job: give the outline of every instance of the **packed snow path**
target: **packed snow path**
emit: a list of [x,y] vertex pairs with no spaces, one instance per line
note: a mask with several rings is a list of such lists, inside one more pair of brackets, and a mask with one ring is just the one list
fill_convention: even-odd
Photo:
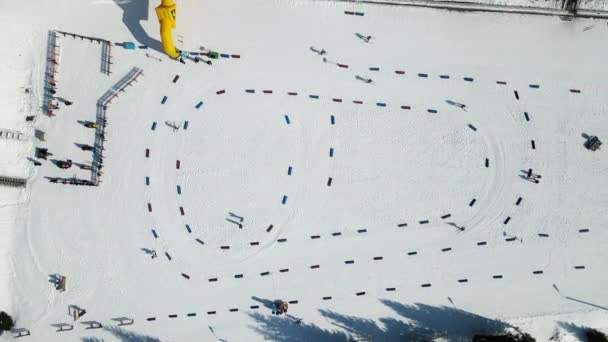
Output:
[[[532,40],[508,41],[513,29],[510,20],[500,15],[458,14],[402,8],[303,3],[272,6],[266,3],[184,4],[183,43],[197,52],[200,44],[228,52],[211,66],[187,60],[186,65],[171,61],[153,49],[129,51],[113,47],[110,68],[107,45],[59,34],[60,59],[56,77],[58,94],[75,102],[60,109],[47,121],[47,143],[54,158],[89,164],[93,153],[79,150],[74,144],[96,145],[97,134],[77,121],[97,122],[98,100],[136,66],[144,73],[107,108],[102,171],[98,188],[49,183],[45,178],[88,178],[92,170],[63,170],[46,161],[38,170],[32,189],[29,225],[15,238],[20,249],[14,289],[19,323],[44,340],[110,335],[111,331],[91,331],[78,324],[72,332],[56,333],[51,324],[69,322],[65,307],[73,303],[88,310],[84,319],[114,326],[113,317],[133,317],[132,331],[169,340],[216,335],[229,340],[260,338],[249,325],[258,326],[270,300],[281,299],[290,302],[290,314],[329,329],[337,329],[319,310],[374,319],[396,315],[384,305],[388,301],[453,307],[494,318],[559,314],[604,309],[608,296],[595,285],[606,281],[605,265],[606,159],[583,148],[583,133],[607,136],[604,99],[606,74],[587,71],[552,75],[571,55],[557,55],[542,65],[514,64],[520,53],[538,61],[548,48]],[[455,44],[449,38],[426,33],[427,27],[442,22],[470,31],[471,40]],[[561,27],[546,18],[519,18],[524,26],[551,33],[553,43],[560,46]],[[222,22],[223,31],[198,36],[228,12],[256,29],[250,34]],[[58,293],[45,279],[54,273],[67,276],[67,292]],[[480,25],[493,25],[496,31],[490,38],[467,26],[469,15]],[[117,42],[128,35],[122,29],[112,33],[82,32],[82,36],[97,36]],[[210,22],[201,28],[189,13],[208,13]],[[247,22],[246,9],[264,16],[265,23]],[[581,39],[580,51],[592,50],[593,40]],[[449,57],[450,47],[470,50],[460,56]],[[487,53],[494,47],[513,52],[513,56]],[[346,15],[345,10],[366,12],[364,16]],[[608,32],[590,31],[599,40]],[[588,23],[567,23],[582,30]],[[292,25],[278,29],[287,17]],[[201,323],[214,328],[201,333]]]

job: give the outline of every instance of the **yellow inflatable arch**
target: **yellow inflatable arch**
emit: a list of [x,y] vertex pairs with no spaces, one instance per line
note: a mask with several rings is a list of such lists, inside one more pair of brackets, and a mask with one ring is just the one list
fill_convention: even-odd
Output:
[[174,44],[172,35],[172,31],[176,26],[176,6],[172,0],[162,0],[162,4],[155,8],[155,10],[160,24],[160,28],[161,40],[163,49],[170,57],[174,58],[178,58],[180,55],[180,51],[176,48]]

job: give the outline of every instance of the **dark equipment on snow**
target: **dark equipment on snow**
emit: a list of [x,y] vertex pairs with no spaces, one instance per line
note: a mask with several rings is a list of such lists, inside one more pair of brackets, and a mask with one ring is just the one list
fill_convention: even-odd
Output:
[[592,151],[597,151],[595,150],[599,149],[602,144],[602,143],[597,136],[589,136],[584,144],[584,146],[588,149]]
[[60,292],[65,292],[66,290],[66,282],[67,278],[64,276],[58,275],[56,279],[57,279],[57,283],[55,285],[55,289]]
[[53,154],[48,152],[48,149],[44,148],[36,148],[36,157],[41,159],[45,159],[46,160],[48,156],[50,156]]
[[11,316],[6,313],[2,310],[0,313],[0,332],[4,331],[8,331],[12,329],[14,326],[14,322]]
[[68,159],[69,160],[63,161],[60,160],[56,162],[56,164],[59,168],[66,169],[67,169],[71,168],[72,164],[72,161]]

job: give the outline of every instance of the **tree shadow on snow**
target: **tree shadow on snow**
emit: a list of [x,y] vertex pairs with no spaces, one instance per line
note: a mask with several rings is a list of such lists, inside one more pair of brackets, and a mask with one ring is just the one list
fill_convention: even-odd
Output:
[[328,330],[309,323],[294,324],[292,320],[282,317],[254,313],[249,315],[259,324],[251,328],[267,339],[278,341],[353,341],[357,340],[378,341],[393,341],[398,340],[416,342],[428,341],[434,338],[442,337],[447,338],[452,342],[466,341],[470,342],[474,334],[496,334],[504,331],[509,326],[501,321],[487,318],[462,310],[450,307],[440,307],[422,304],[405,305],[394,301],[382,300],[383,303],[404,319],[387,317],[376,320],[353,316],[343,315],[333,311],[325,310],[320,310],[321,315],[327,319],[336,329]]
[[580,341],[586,341],[586,337],[585,334],[588,328],[571,323],[565,322],[560,322],[562,321],[558,322],[558,326],[565,330],[567,332],[572,335]]
[[147,46],[151,49],[161,52],[163,52],[161,42],[149,36],[141,24],[141,21],[148,21],[149,0],[113,0],[123,11],[123,15],[122,20],[133,36],[139,43]]
[[470,341],[475,334],[485,334],[489,335],[501,333],[509,327],[506,323],[499,320],[487,318],[476,314],[452,307],[440,306],[441,307],[418,303],[411,305],[405,305],[394,301],[382,300],[382,302],[402,317],[408,320],[411,324],[417,328],[410,332],[414,333],[413,337],[420,333],[420,329],[428,330],[431,334],[430,337],[441,337],[450,338],[451,341]]
[[[138,334],[116,327],[104,327],[105,330],[111,333],[116,337],[118,341],[125,342],[163,342],[159,339],[154,337],[143,335]],[[100,338],[92,337],[84,337],[81,342],[102,342],[105,340]]]
[[337,330],[327,330],[312,324],[305,323],[297,324],[292,320],[283,316],[265,315],[255,312],[248,315],[258,323],[256,326],[251,326],[252,329],[266,339],[274,341],[292,341],[296,342],[311,341],[327,342],[332,341],[355,341],[345,333]]

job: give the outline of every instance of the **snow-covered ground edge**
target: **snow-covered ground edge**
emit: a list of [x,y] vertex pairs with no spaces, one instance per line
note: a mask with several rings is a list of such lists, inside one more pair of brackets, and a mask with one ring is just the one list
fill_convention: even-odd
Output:
[[[26,123],[26,116],[40,114],[39,96],[41,89],[40,81],[44,72],[37,69],[40,65],[44,54],[34,49],[46,39],[43,31],[36,34],[36,25],[31,25],[18,16],[5,15],[2,19],[0,25],[10,32],[21,32],[25,34],[9,34],[4,36],[0,49],[1,60],[0,71],[3,80],[0,84],[0,102],[2,106],[2,113],[0,117],[0,129],[23,133],[23,139],[19,140],[4,139],[0,138],[0,175],[28,179],[36,172],[30,161],[23,156],[32,156],[34,145],[34,129],[36,121]],[[21,188],[1,187],[0,193],[0,311],[15,312],[11,294],[12,290],[11,286],[15,268],[20,263],[15,257],[13,240],[16,233],[27,224],[29,196],[29,188]],[[24,40],[32,44],[24,45]],[[11,13],[3,9],[4,14]]]
[[[424,7],[439,8],[451,10],[500,12],[545,15],[574,16],[574,14],[562,9],[561,0],[553,2],[542,2],[530,0],[423,0],[364,0],[360,1],[344,0],[327,0],[330,1],[347,2],[370,3],[382,5],[400,5]],[[576,15],[581,16],[604,18],[608,17],[608,2],[596,0],[588,0],[579,3]]]
[[[22,223],[14,221],[17,216],[28,216],[27,213],[16,213],[14,209],[9,211],[8,208],[5,212],[7,216],[11,218],[7,220],[8,223],[6,227],[10,228],[12,227],[16,230],[18,230]],[[10,198],[7,202],[10,204],[18,203],[22,197],[26,200],[27,198],[27,192],[18,191],[12,194]],[[521,324],[524,325],[530,324],[529,332],[533,332],[537,329],[533,324],[529,323],[531,319],[527,318],[521,320]],[[19,58],[15,58],[10,57],[13,61],[13,65],[18,65],[21,63],[26,64],[20,58],[23,58],[23,56],[19,56]],[[19,116],[15,116],[14,127],[19,127],[20,123],[19,122],[23,120],[22,115],[17,115]],[[29,167],[27,166],[22,167],[24,168],[18,167],[15,168],[15,172],[29,172]],[[34,58],[38,64],[45,58],[41,55],[39,56],[34,56]],[[40,32],[41,37],[40,41],[44,40],[45,36],[44,35],[45,32],[42,29]],[[9,263],[7,268],[4,268],[5,265],[1,265],[3,271],[10,269],[10,264],[16,262],[12,261],[14,262]],[[5,56],[12,56],[16,54],[8,52],[2,55]],[[21,95],[15,98],[27,99],[27,97]],[[595,318],[595,316],[602,317],[602,315],[597,313],[592,314]],[[36,70],[34,73],[42,74],[41,70]],[[555,318],[548,318],[549,321],[555,322]],[[543,318],[532,318],[532,320],[537,321]],[[35,46],[43,46],[44,42],[37,42],[41,44]],[[38,85],[40,82],[36,81],[34,85]],[[589,321],[581,321],[581,325],[582,324]],[[7,274],[11,274],[10,270]],[[2,300],[0,303],[5,303]],[[10,64],[10,61],[6,64]],[[7,254],[10,255],[10,252]],[[563,318],[559,318],[560,320]],[[547,323],[548,325],[551,323]]]

